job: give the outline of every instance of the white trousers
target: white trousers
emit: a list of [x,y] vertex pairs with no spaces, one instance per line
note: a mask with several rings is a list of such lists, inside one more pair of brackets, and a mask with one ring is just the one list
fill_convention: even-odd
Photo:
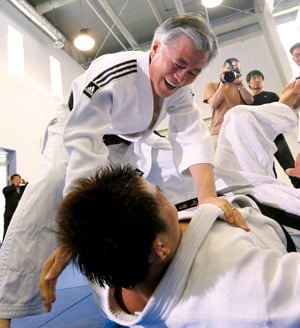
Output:
[[68,113],[62,107],[56,118],[52,120],[48,127],[46,135],[47,142],[43,153],[40,171],[34,180],[29,183],[22,197],[14,214],[2,246],[0,250],[0,318],[13,318],[42,313],[44,311],[39,293],[39,279],[42,269],[42,264],[49,255],[56,247],[55,222],[56,210],[61,199],[64,186],[64,179],[66,167],[68,160],[68,155],[62,144],[62,132]]
[[279,103],[264,104],[266,105],[254,106],[241,105],[236,106],[226,113],[220,132],[215,157],[215,175],[217,190],[223,193],[248,194],[252,195],[261,202],[279,208],[300,216],[300,190],[280,182],[274,175],[273,166],[274,157],[273,156],[277,149],[273,141],[278,134],[287,132],[293,129],[297,123],[297,118],[291,109],[286,105]]

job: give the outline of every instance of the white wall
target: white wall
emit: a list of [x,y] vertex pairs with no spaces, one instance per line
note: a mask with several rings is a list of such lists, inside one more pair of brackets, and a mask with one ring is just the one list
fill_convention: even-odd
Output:
[[[22,15],[19,11],[6,1],[1,1],[0,22],[0,75],[1,73],[0,86],[1,93],[0,102],[0,147],[12,149],[16,150],[17,158],[17,172],[29,181],[35,176],[39,166],[41,145],[46,124],[57,106],[59,99],[53,96],[51,92],[50,69],[50,55],[61,62],[63,92],[66,96],[70,91],[70,87],[71,81],[83,71],[82,67],[78,64],[62,50],[53,48],[53,41],[49,38],[32,23]],[[8,72],[7,58],[7,36],[8,24],[23,34],[24,42],[25,68],[25,75],[24,79],[18,77],[13,75]]]

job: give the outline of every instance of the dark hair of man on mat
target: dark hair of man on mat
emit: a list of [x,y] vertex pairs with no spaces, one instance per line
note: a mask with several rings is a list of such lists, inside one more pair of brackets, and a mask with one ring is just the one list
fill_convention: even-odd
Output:
[[60,206],[57,219],[59,229],[58,236],[61,244],[72,252],[73,260],[80,270],[89,280],[97,283],[101,286],[107,285],[113,287],[133,288],[137,283],[143,281],[149,272],[149,256],[152,243],[158,234],[166,230],[166,224],[159,216],[159,205],[152,195],[143,186],[140,171],[128,166],[109,166],[99,171],[93,177],[80,179],[76,183],[71,193],[65,197]]

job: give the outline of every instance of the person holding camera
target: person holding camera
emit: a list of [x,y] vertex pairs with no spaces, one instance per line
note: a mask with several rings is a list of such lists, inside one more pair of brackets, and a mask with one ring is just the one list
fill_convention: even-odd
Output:
[[4,218],[3,241],[7,231],[9,225],[13,215],[22,196],[27,186],[28,182],[23,179],[22,179],[20,175],[16,173],[17,174],[13,174],[10,178],[11,184],[8,186],[4,187],[2,191],[5,198],[5,207]]
[[242,104],[252,104],[254,99],[251,91],[246,84],[243,83],[241,79],[240,61],[236,58],[227,58],[224,62],[221,72],[219,82],[210,82],[206,83],[203,93],[203,102],[209,104],[212,109],[211,133],[214,149],[216,149],[218,135],[223,122],[225,113],[233,107]]

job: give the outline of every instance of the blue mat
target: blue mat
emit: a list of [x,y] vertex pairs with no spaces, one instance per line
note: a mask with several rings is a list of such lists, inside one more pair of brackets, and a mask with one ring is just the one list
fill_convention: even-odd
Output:
[[99,313],[92,296],[92,291],[85,278],[76,270],[70,265],[63,273],[58,281],[57,290],[57,298],[50,313],[45,313],[40,315],[27,317],[25,318],[13,319],[11,323],[11,328],[80,328],[100,328],[99,321]]

